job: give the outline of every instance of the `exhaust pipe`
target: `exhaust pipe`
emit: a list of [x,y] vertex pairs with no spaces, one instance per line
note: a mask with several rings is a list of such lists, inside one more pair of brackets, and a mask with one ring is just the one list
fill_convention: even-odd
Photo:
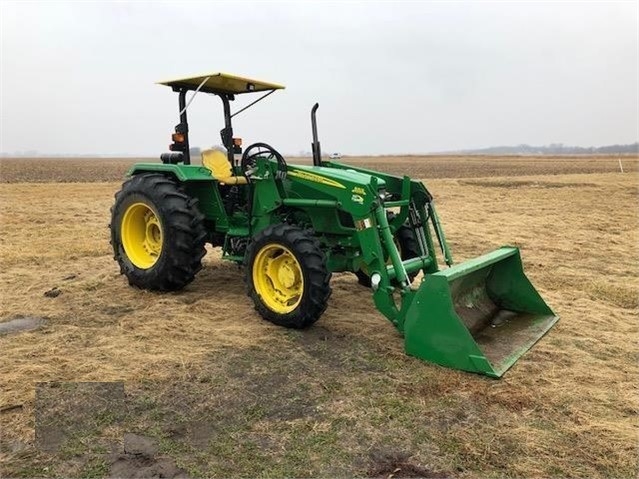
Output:
[[312,137],[313,141],[312,143],[313,166],[321,166],[321,149],[319,139],[318,141],[317,129],[316,112],[319,107],[319,103],[316,103],[313,107],[311,111]]

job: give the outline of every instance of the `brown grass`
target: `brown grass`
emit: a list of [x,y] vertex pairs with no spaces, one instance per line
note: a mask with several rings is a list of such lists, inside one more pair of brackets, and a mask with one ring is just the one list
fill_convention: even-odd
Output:
[[[101,476],[110,470],[107,456],[87,455],[83,440],[58,452],[43,452],[34,447],[34,413],[35,383],[50,381],[124,381],[128,403],[126,419],[94,433],[113,438],[126,432],[140,432],[159,441],[161,453],[195,476],[321,476],[386,475],[419,474],[424,476],[633,477],[637,474],[637,422],[639,269],[638,174],[590,173],[587,158],[578,174],[426,181],[436,198],[452,250],[459,262],[508,243],[520,247],[528,275],[562,320],[499,381],[441,368],[404,356],[400,337],[375,309],[369,294],[348,274],[334,276],[332,301],[321,321],[307,332],[285,331],[258,318],[245,294],[241,270],[219,260],[219,251],[210,251],[195,282],[179,293],[161,295],[132,289],[119,274],[108,245],[108,211],[119,183],[5,184],[0,186],[1,321],[27,316],[47,318],[47,324],[39,330],[0,336],[0,435],[1,457],[0,476]],[[486,177],[509,159],[484,160]],[[538,160],[515,159],[523,170],[536,171]],[[43,294],[55,286],[62,292],[54,299]],[[407,171],[422,171],[423,164],[410,166]],[[382,158],[368,161],[375,168]]]

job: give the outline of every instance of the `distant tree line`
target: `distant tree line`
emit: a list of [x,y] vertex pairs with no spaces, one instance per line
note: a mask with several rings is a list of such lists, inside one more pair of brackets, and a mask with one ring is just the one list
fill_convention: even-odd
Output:
[[543,146],[533,146],[524,144],[513,146],[498,146],[479,149],[465,150],[459,151],[455,153],[486,155],[543,155],[592,154],[639,154],[639,142],[634,142],[636,143],[619,145],[618,144],[598,147],[588,147],[568,146],[561,143],[555,143]]

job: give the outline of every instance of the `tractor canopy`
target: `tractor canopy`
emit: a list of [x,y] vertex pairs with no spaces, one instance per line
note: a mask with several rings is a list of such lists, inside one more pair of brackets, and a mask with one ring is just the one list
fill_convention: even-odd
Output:
[[169,86],[176,90],[198,90],[206,93],[235,95],[238,94],[277,90],[286,88],[282,85],[242,77],[225,73],[218,72],[190,77],[158,82],[158,84]]
[[[220,132],[222,143],[226,149],[229,163],[234,165],[234,154],[241,154],[241,139],[233,136],[232,118],[251,107],[276,91],[286,88],[282,85],[218,72],[158,82],[159,84],[171,87],[173,91],[179,93],[178,105],[180,122],[175,128],[175,134],[171,136],[174,142],[168,148],[176,154],[166,154],[160,157],[164,163],[182,163],[190,166],[190,158],[189,131],[187,115],[187,109],[197,94],[201,92],[218,96],[223,104],[225,126]],[[235,100],[237,94],[264,92],[261,96],[247,105],[232,113],[230,103]],[[193,90],[190,100],[186,101],[186,93]]]

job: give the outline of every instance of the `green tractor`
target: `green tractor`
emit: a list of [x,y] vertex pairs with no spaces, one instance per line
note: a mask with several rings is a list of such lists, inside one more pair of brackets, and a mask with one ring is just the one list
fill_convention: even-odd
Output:
[[[353,272],[371,292],[376,307],[404,335],[407,354],[448,367],[499,377],[559,320],[524,274],[518,248],[505,247],[455,266],[430,193],[421,182],[322,159],[316,120],[317,103],[311,110],[313,165],[289,164],[275,148],[259,142],[242,149],[242,140],[234,136],[231,118],[284,86],[220,73],[163,82],[179,95],[179,122],[172,137],[171,152],[160,155],[162,162],[134,164],[112,207],[111,240],[115,257],[130,284],[148,290],[175,291],[188,285],[201,268],[207,242],[222,249],[222,258],[244,266],[248,294],[262,318],[288,328],[307,328],[321,317],[328,305],[332,272]],[[225,126],[221,131],[221,146],[202,152],[201,164],[191,164],[187,108],[198,92],[214,95],[222,100]],[[232,114],[230,105],[237,95],[262,92],[259,98]],[[446,267],[440,268],[437,257],[441,251]],[[424,274],[419,282],[414,280],[420,271]]]

